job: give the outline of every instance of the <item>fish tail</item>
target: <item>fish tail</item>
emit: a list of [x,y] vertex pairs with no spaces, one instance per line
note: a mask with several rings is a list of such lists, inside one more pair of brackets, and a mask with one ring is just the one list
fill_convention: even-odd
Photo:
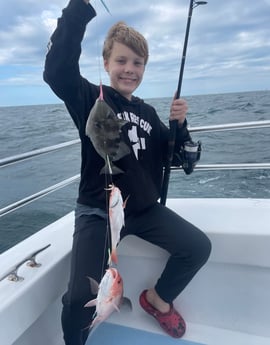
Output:
[[101,170],[100,173],[101,174],[114,175],[123,173],[124,171],[119,168],[116,166],[111,162],[110,164],[111,170],[108,166],[107,161],[105,165]]
[[109,248],[108,250],[108,263],[107,263],[110,268],[112,265],[111,252]]
[[103,5],[109,14],[111,15],[111,13],[109,9],[103,0],[100,0]]
[[116,248],[115,248],[111,251],[109,250],[108,266],[111,267],[113,263],[117,264],[118,262],[118,258],[116,250]]
[[116,248],[114,248],[111,253],[110,261],[114,262],[116,265],[118,262],[118,258],[116,250]]

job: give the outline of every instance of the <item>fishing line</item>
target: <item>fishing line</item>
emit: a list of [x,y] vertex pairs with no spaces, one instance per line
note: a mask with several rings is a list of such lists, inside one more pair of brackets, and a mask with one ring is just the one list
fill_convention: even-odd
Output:
[[[98,59],[98,67],[99,81],[100,85],[102,85],[102,81],[101,70],[102,72],[101,64],[101,60],[102,58],[100,53],[101,49],[102,46],[99,37],[98,39],[98,35],[95,36],[97,36],[96,43],[96,48]],[[100,0],[101,3],[106,10],[110,15],[112,15],[108,7],[104,1],[102,0]],[[98,28],[99,27],[98,22],[98,16],[95,17],[96,24],[96,28]],[[97,7],[97,0],[94,0],[94,3],[96,9]],[[96,32],[97,34],[97,29]]]
[[[98,21],[99,21],[98,15],[97,14],[95,18],[96,30],[96,47],[97,59],[98,69],[99,83],[102,84],[101,69],[101,56],[100,52],[101,44],[98,34],[98,29],[99,25]],[[96,9],[98,7],[97,2],[97,0],[94,0],[94,5]]]
[[[112,172],[109,157],[106,157],[106,165],[109,169],[109,174],[106,170],[104,176],[105,174],[104,182],[105,186],[104,190],[105,190],[106,214],[106,229],[104,243],[103,257],[100,275],[100,280],[101,282],[105,270],[108,265],[106,258],[110,254],[111,250],[111,239],[109,207],[109,201],[111,188],[109,187],[113,184],[112,177]],[[96,36],[96,42],[97,64],[100,89],[102,93],[102,66],[101,61],[102,57],[100,52],[101,50],[101,40],[98,35],[99,21],[98,14],[95,18]],[[104,1],[100,0],[103,6],[104,6],[108,13],[110,13]],[[94,4],[95,8],[98,8],[97,1],[98,0],[94,0]]]
[[105,269],[109,266],[108,263],[109,260],[106,260],[106,257],[110,255],[111,249],[111,235],[109,207],[109,202],[112,183],[112,175],[107,173],[105,170],[104,184],[105,182],[105,189],[104,187],[105,193],[106,213],[106,227],[104,243],[103,256],[101,269],[100,276],[100,281],[101,281],[104,274]]
[[[108,174],[106,170],[105,173],[105,184],[106,204],[106,213],[107,217],[106,230],[105,242],[103,258],[103,266],[104,268],[106,258],[106,254],[109,254],[108,255],[108,259],[110,255],[112,250],[112,248],[111,229],[110,224],[110,204],[109,206],[110,200],[110,195],[112,188],[113,184],[112,175],[112,170],[110,162],[108,155],[107,154],[106,159],[107,160],[106,165],[108,165]],[[108,248],[108,252],[106,253],[106,248]]]

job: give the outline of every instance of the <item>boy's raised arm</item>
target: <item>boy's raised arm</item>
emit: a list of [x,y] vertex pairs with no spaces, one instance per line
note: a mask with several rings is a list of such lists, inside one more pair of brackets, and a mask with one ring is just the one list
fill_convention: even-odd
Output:
[[86,0],[70,0],[66,8],[63,10],[61,18],[58,19],[57,27],[51,37],[48,47],[48,52],[46,56],[44,74],[44,79],[51,87],[58,97],[65,101],[69,101],[70,96],[74,99],[74,92],[78,92],[82,78],[80,74],[79,64],[79,60],[81,52],[81,44],[87,23],[96,15],[96,13],[92,6],[85,6],[90,1]]

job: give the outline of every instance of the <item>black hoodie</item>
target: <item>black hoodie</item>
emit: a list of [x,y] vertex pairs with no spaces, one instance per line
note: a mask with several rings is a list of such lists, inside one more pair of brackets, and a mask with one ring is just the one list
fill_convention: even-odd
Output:
[[[63,100],[79,132],[81,143],[81,179],[79,189],[78,202],[90,206],[106,209],[105,182],[105,176],[99,172],[104,165],[104,160],[95,150],[90,140],[85,134],[85,126],[90,111],[99,95],[99,86],[93,84],[81,76],[79,66],[79,59],[81,52],[81,44],[87,24],[96,14],[91,5],[87,5],[81,0],[71,0],[68,5],[63,11],[62,16],[58,21],[57,27],[51,38],[45,63],[44,80],[48,83],[57,96]],[[128,121],[122,128],[123,138],[131,150],[130,154],[114,163],[125,172],[113,176],[113,183],[120,188],[124,200],[129,197],[125,210],[126,214],[140,211],[152,205],[159,199],[162,181],[163,169],[166,157],[169,130],[160,120],[154,108],[135,96],[130,101],[124,97],[111,87],[103,86],[104,99],[118,116]],[[177,130],[175,151],[179,150],[181,144],[190,138],[185,122],[183,127]]]

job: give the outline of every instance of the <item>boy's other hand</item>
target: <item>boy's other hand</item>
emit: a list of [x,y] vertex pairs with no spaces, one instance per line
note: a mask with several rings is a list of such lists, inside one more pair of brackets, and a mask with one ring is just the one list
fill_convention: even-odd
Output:
[[170,115],[169,119],[170,121],[177,120],[180,127],[182,126],[186,118],[186,114],[188,109],[187,102],[183,99],[179,98],[181,99],[174,99],[171,105],[170,111]]

